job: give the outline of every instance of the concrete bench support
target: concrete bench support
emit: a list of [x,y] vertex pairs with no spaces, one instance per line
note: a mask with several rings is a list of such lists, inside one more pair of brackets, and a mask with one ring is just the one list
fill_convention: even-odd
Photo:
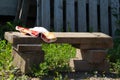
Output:
[[107,51],[108,50],[93,50],[81,49],[77,49],[76,58],[71,59],[70,61],[70,65],[73,71],[94,71],[92,70],[102,71],[109,72],[109,61],[108,63],[106,59]]
[[18,68],[20,68],[22,73],[30,73],[31,72],[31,68],[35,66],[37,66],[42,62],[44,61],[44,51],[41,50],[41,45],[39,44],[18,44],[17,47],[13,46],[13,49],[12,54],[14,58],[13,59],[13,65]]
[[[108,49],[113,47],[113,41],[111,37],[105,34],[101,33],[92,33],[70,32],[56,32],[54,33],[57,38],[57,41],[53,43],[67,43],[73,45],[75,48],[76,46],[76,58],[71,59],[70,62],[70,67],[75,71],[89,71],[94,70],[105,71],[107,72],[109,68],[109,64],[106,60],[107,51]],[[13,44],[13,52],[14,60],[13,62],[15,66],[17,66],[21,68],[21,71],[25,73],[30,71],[32,65],[34,64],[38,65],[40,63],[44,60],[44,54],[42,50],[41,51],[41,46],[40,44],[45,42],[39,37],[33,37],[26,35],[24,35],[18,32],[6,32],[5,35],[5,39],[9,41],[9,42]]]

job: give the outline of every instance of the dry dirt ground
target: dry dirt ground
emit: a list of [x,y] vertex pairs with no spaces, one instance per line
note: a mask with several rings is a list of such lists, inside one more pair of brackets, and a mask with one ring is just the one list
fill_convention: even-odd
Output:
[[[96,73],[82,72],[76,72],[74,73],[62,73],[62,77],[63,79],[62,80],[120,80],[120,76],[119,78],[117,74],[109,73],[105,74],[101,73]],[[58,79],[56,78],[60,78],[58,77],[55,78],[57,79],[53,79],[55,77],[49,76],[51,77],[45,77],[41,79],[42,78],[30,78],[27,80],[60,80],[62,79]],[[2,78],[0,75],[0,80],[2,80]]]
[[[119,78],[118,75],[111,73],[104,74],[102,73],[103,74],[99,73],[93,73],[81,72],[78,72],[74,73],[66,73],[68,74],[64,73],[63,72],[63,77],[64,75],[63,80],[120,80],[120,76]],[[58,79],[53,79],[53,77],[46,77],[41,79],[37,78],[32,78],[29,80],[60,80]]]

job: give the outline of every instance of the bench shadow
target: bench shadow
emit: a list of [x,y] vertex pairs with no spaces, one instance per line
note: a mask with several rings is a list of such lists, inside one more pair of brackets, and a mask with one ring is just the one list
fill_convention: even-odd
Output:
[[[93,80],[100,80],[98,79],[103,80],[105,79],[108,80],[106,79],[111,80],[120,78],[119,76],[118,78],[118,74],[110,73],[104,73],[104,74],[100,72],[99,71],[96,75],[94,72],[63,72],[61,73],[62,75],[62,80],[86,80],[86,79],[90,80],[88,79]],[[54,77],[52,76],[47,77],[41,78],[41,80],[54,80]]]

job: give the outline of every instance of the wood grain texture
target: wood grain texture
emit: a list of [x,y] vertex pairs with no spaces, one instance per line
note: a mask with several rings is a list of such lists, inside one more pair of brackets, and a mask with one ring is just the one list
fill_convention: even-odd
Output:
[[93,32],[97,32],[98,30],[98,21],[97,8],[97,0],[89,0],[89,30],[91,27],[92,31]]
[[55,31],[62,31],[63,27],[63,0],[54,0],[54,24],[55,28],[54,26]]
[[86,13],[86,0],[78,0],[78,31],[81,32],[86,32],[87,30],[87,26]]
[[45,27],[46,29],[50,30],[50,0],[41,0],[41,5],[40,3],[41,7],[41,17],[42,21],[40,22],[42,22],[41,26]]
[[75,0],[66,0],[66,30],[69,31],[73,31],[71,32],[75,31],[75,19],[74,6]]
[[100,0],[100,25],[101,31],[107,34],[109,34],[109,28],[108,15],[108,0]]
[[112,36],[115,36],[115,32],[117,28],[116,25],[116,21],[118,17],[113,16],[113,14],[119,14],[119,9],[120,5],[119,4],[119,0],[111,0],[111,4],[110,2],[111,6],[110,4],[111,8],[111,23],[112,21],[111,25],[112,29],[111,27],[112,31]]

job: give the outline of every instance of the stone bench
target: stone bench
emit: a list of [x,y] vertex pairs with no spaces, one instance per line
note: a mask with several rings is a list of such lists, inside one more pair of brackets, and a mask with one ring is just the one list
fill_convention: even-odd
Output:
[[[57,38],[57,41],[53,43],[67,43],[73,45],[75,48],[76,46],[76,58],[70,60],[70,67],[77,71],[90,71],[95,69],[101,71],[108,71],[109,67],[109,65],[107,61],[106,62],[106,57],[107,51],[108,49],[113,47],[113,41],[111,37],[105,34],[101,33],[93,33],[71,32],[56,32],[54,33]],[[13,63],[13,65],[19,67],[23,73],[26,73],[30,71],[31,70],[31,66],[35,65],[39,65],[40,63],[44,61],[44,51],[41,50],[41,43],[44,43],[42,39],[39,37],[34,37],[22,34],[18,32],[5,32],[5,39],[12,43],[13,48],[13,52],[12,53],[14,58]]]

